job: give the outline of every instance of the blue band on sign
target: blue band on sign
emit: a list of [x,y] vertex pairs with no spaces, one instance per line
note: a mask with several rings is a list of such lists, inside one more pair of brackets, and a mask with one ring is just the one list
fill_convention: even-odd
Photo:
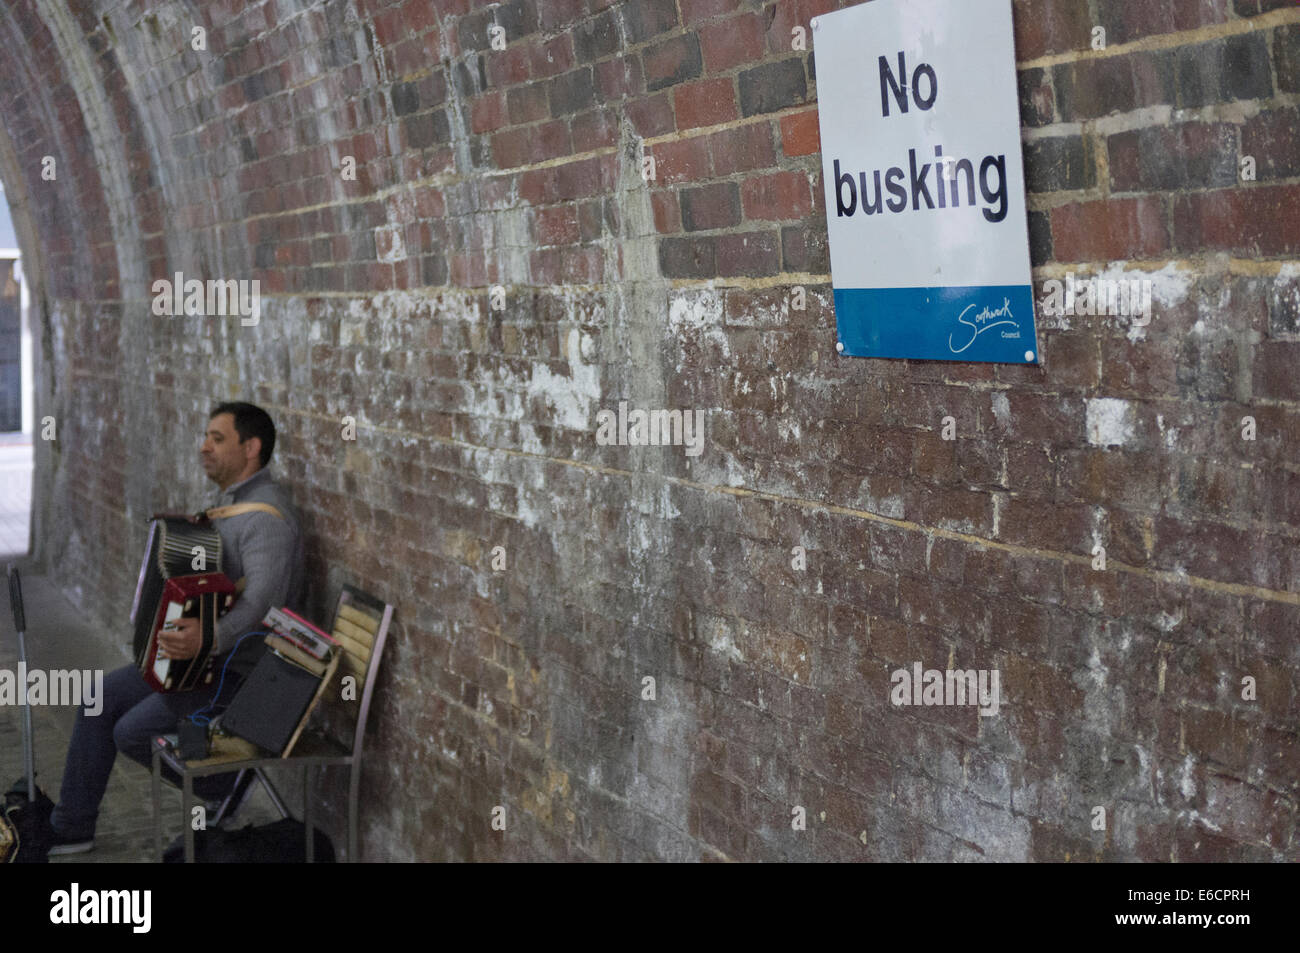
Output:
[[1034,317],[1032,286],[991,286],[833,290],[839,338],[844,356],[1008,363],[1038,363]]

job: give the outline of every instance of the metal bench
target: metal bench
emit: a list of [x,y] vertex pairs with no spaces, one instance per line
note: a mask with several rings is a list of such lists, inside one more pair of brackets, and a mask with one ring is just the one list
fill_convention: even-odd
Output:
[[[291,813],[266,773],[269,768],[293,766],[302,770],[303,822],[306,828],[306,854],[308,862],[313,861],[312,783],[319,768],[331,766],[349,766],[347,861],[358,860],[358,806],[365,730],[382,653],[394,612],[394,606],[356,588],[344,584],[338,600],[331,634],[341,645],[337,678],[315,713],[309,710],[282,756],[266,756],[250,742],[232,735],[215,738],[209,758],[185,762],[163,739],[155,739],[152,755],[153,786],[152,791],[156,856],[160,862],[163,854],[161,807],[163,766],[180,776],[186,862],[194,862],[194,829],[190,821],[192,808],[200,803],[194,798],[193,781],[197,777],[238,772],[233,790],[208,823],[213,827],[237,813],[247,799],[254,781],[260,782],[283,818]],[[345,699],[339,689],[347,678],[354,679],[352,696]],[[313,713],[319,728],[303,731]],[[359,697],[354,688],[361,686]]]

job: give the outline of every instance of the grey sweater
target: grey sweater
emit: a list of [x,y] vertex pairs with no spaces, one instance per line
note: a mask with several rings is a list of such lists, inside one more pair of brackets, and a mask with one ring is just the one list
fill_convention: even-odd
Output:
[[[303,576],[302,540],[298,514],[287,491],[273,480],[265,468],[242,482],[231,486],[221,495],[219,505],[248,502],[271,504],[284,515],[284,520],[265,512],[252,512],[214,521],[223,543],[222,572],[233,581],[245,577],[245,588],[230,611],[217,624],[218,651],[222,656],[234,648],[243,634],[256,630],[270,608],[287,606],[297,611],[302,598]],[[260,650],[262,639],[254,636],[247,641],[230,667],[235,671],[244,670],[260,652],[250,651],[251,642]]]

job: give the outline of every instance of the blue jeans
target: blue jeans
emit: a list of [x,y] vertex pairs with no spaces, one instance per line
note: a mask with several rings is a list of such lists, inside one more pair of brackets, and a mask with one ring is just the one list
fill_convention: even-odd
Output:
[[[128,665],[104,675],[102,712],[92,717],[82,708],[78,712],[66,759],[59,800],[51,819],[58,834],[93,837],[99,809],[118,752],[149,768],[152,764],[151,740],[157,735],[176,732],[178,720],[208,705],[214,696],[217,682],[200,690],[184,693],[157,693],[148,686],[135,665]],[[213,798],[226,794],[232,779],[228,774],[195,779],[195,791],[200,797]],[[222,693],[223,704],[230,701],[238,682],[228,673]]]

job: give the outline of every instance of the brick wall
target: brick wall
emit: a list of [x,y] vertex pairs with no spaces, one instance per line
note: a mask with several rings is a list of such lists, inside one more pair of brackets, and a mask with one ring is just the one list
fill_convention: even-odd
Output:
[[[835,354],[812,55],[792,40],[838,2],[711,0],[447,2],[85,3],[16,0],[1,12],[0,166],[23,241],[41,337],[39,411],[60,420],[58,444],[42,449],[37,512],[45,561],[119,641],[147,512],[204,498],[195,441],[212,402],[240,396],[266,405],[284,433],[275,466],[304,508],[317,613],[346,579],[394,599],[400,621],[385,663],[366,781],[365,856],[374,859],[1297,859],[1300,518],[1300,11],[1283,0],[1014,0],[1034,279],[1126,277],[1153,283],[1153,319],[1039,316],[1041,367],[842,359]],[[914,664],[1000,671],[1001,712],[891,705],[890,672]],[[174,274],[261,281],[262,319],[151,316],[151,281]],[[597,414],[627,406],[704,412],[705,450],[599,444]],[[39,177],[44,154],[60,161],[56,182]],[[207,50],[191,49],[192,27],[205,27]]]

